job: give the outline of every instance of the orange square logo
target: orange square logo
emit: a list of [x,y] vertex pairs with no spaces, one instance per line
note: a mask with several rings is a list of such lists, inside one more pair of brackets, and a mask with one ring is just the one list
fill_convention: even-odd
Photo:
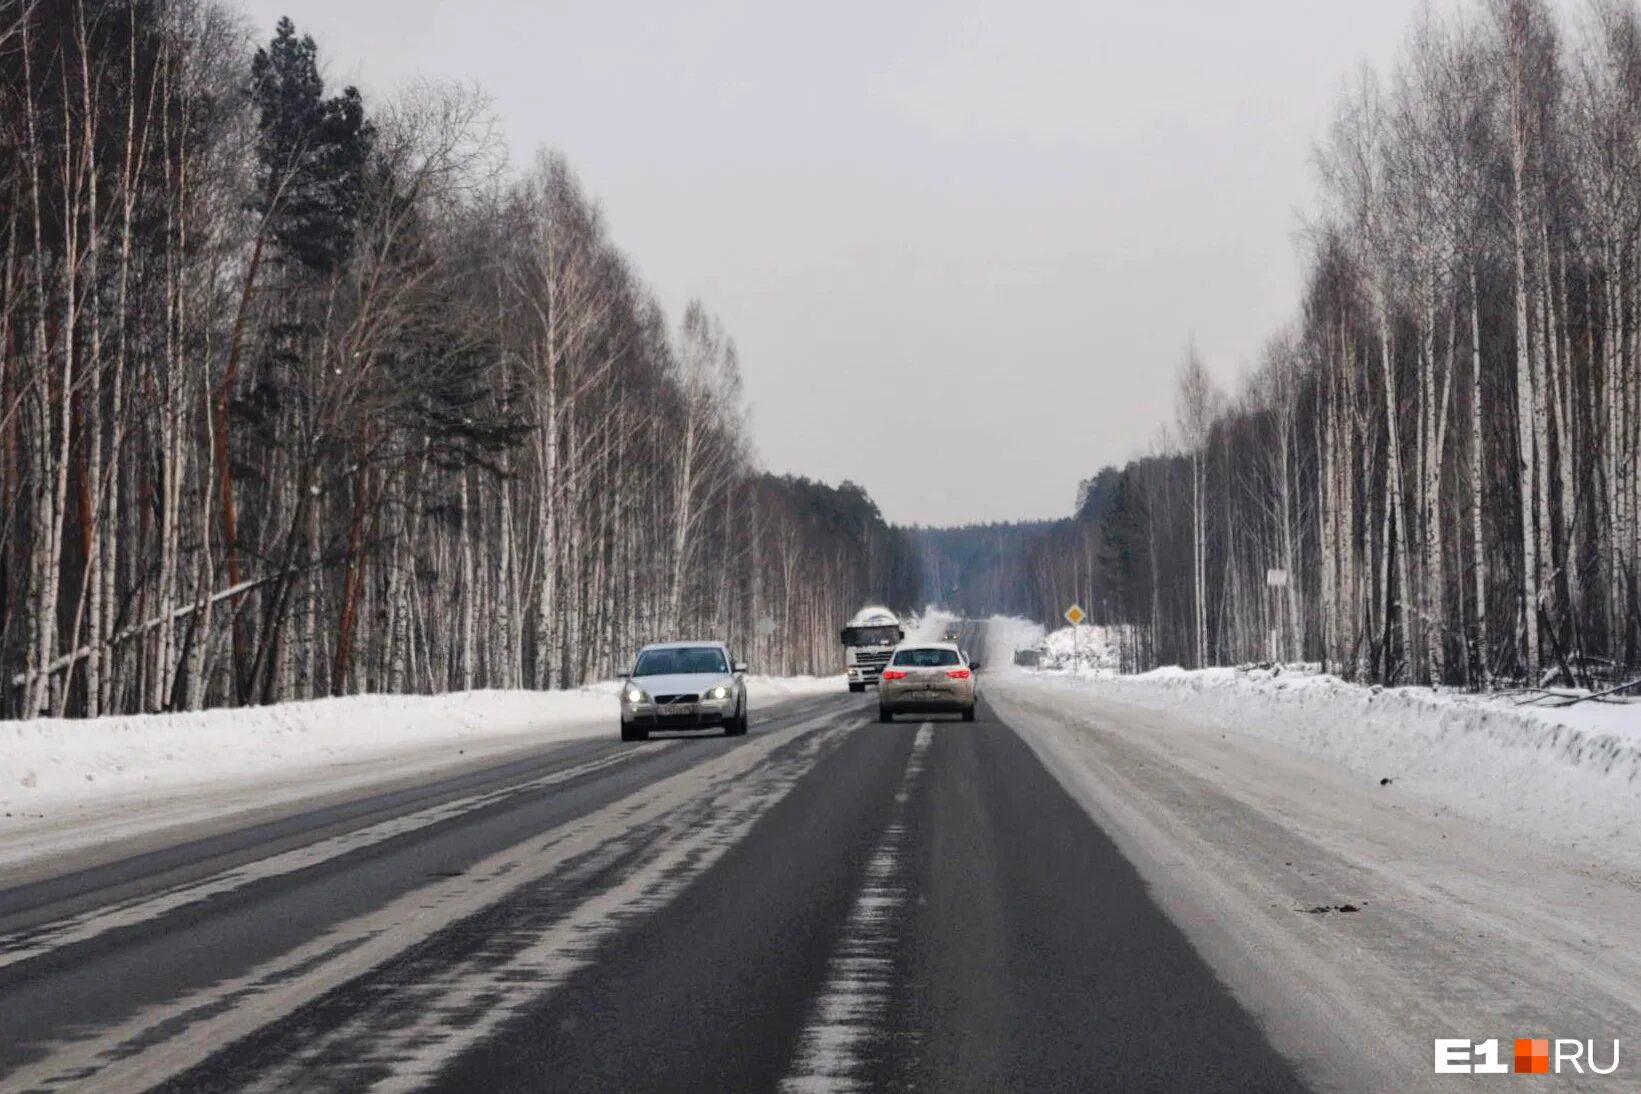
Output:
[[1538,1074],[1547,1074],[1549,1070],[1549,1039],[1516,1039],[1514,1052],[1515,1058],[1515,1073]]

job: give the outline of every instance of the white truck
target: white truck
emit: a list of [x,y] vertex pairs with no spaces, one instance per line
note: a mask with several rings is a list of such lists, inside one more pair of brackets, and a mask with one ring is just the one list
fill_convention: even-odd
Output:
[[895,647],[904,640],[905,634],[896,615],[885,607],[871,606],[859,611],[841,630],[841,639],[844,647],[848,684],[851,692],[862,692],[869,683],[875,686]]

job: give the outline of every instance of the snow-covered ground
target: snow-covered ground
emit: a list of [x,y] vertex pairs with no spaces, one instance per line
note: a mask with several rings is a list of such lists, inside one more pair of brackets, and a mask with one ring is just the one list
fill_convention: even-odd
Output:
[[1247,667],[1188,670],[1171,666],[1140,674],[1110,678],[1109,682],[1141,692],[1183,691],[1223,698],[1228,693],[1263,696],[1325,707],[1342,702],[1401,706],[1425,716],[1456,717],[1481,724],[1494,715],[1531,727],[1576,730],[1586,734],[1606,734],[1641,739],[1641,695],[1630,697],[1581,698],[1579,693],[1473,693],[1447,688],[1415,687],[1388,688],[1354,684],[1310,666]]
[[[0,866],[69,851],[107,839],[346,792],[460,766],[471,766],[550,743],[615,736],[617,683],[611,681],[571,691],[548,692],[491,690],[428,696],[357,696],[243,709],[76,720],[43,719],[0,723]],[[843,690],[842,678],[747,677],[753,716],[761,703]]]
[[1051,687],[1101,695],[1181,716],[1224,733],[1255,737],[1324,759],[1377,785],[1384,779],[1400,793],[1417,794],[1437,808],[1509,828],[1546,835],[1570,846],[1606,847],[1612,855],[1641,857],[1635,830],[1641,819],[1641,701],[1591,701],[1569,706],[1524,705],[1517,699],[1420,688],[1368,688],[1315,672],[1221,668],[1192,671],[1168,667],[1135,677],[1101,672],[1036,674],[1034,678]]
[[[1007,670],[987,676],[987,697],[1144,874],[1164,907],[1318,1090],[1446,1090],[1431,1072],[1432,1039],[1543,1036],[1601,1040],[1603,1052],[1641,1026],[1641,758],[1641,704],[1585,705],[1553,710],[1522,708],[1507,699],[1359,687],[1315,673],[1163,670],[1140,677]],[[1613,1089],[1610,1079],[1561,1075],[1557,1089]]]
[[221,781],[256,778],[300,768],[324,768],[341,763],[364,762],[436,744],[525,737],[542,743],[607,733],[616,703],[614,684],[568,692],[482,691],[431,696],[358,696],[239,709],[79,720],[44,719],[0,724],[0,808],[42,811],[76,801],[136,791],[159,793]]
[[1062,627],[1046,635],[1040,644],[1046,667],[1086,670],[1116,670],[1119,666],[1117,635],[1113,628],[1085,623],[1075,626]]

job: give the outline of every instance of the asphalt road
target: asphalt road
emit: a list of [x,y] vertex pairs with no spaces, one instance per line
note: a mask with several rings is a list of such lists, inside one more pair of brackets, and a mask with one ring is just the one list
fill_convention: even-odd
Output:
[[839,695],[757,711],[749,737],[591,743],[553,747],[528,760],[191,843],[0,894],[0,1090],[802,1091],[806,1090],[1287,1092],[1303,1086],[1147,892],[1137,873],[1013,732],[983,705],[977,723],[932,719],[877,725],[874,695]]

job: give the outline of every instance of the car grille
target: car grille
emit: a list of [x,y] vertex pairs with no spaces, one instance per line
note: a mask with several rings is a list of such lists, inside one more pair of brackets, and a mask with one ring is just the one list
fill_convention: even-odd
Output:
[[863,677],[872,680],[877,680],[881,675],[882,670],[890,660],[891,655],[890,651],[877,652],[857,651],[855,657],[856,665]]
[[658,704],[665,704],[670,705],[675,704],[694,703],[699,700],[699,696],[695,694],[681,694],[677,695],[659,695],[654,698],[654,702]]

